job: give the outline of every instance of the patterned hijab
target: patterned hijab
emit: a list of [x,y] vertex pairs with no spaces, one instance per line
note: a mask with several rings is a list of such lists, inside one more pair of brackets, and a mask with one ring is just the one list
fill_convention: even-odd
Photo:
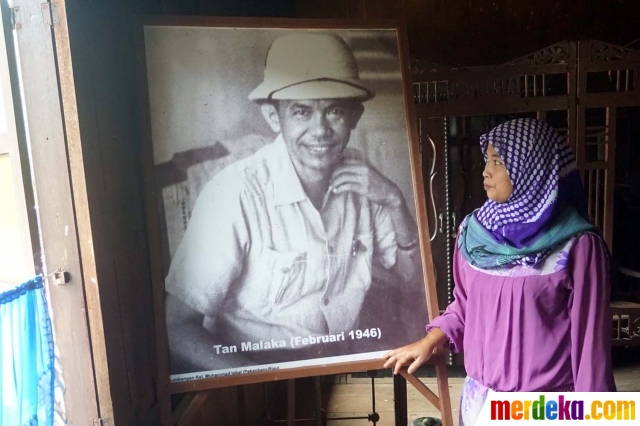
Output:
[[574,156],[569,146],[548,123],[526,118],[508,121],[496,127],[488,133],[480,137],[480,144],[486,160],[487,146],[491,144],[503,161],[513,185],[513,191],[507,202],[499,203],[489,199],[478,209],[466,218],[462,226],[459,244],[463,245],[461,252],[471,263],[486,267],[492,267],[518,264],[532,266],[544,258],[554,246],[581,232],[596,230],[587,220],[587,201],[579,176]]

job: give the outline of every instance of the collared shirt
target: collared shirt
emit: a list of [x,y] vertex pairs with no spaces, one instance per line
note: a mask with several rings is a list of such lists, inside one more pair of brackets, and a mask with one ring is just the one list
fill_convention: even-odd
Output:
[[273,143],[218,173],[199,195],[186,232],[172,262],[166,281],[166,290],[205,316],[204,325],[209,331],[230,343],[255,340],[284,339],[312,334],[333,334],[350,330],[356,326],[365,294],[371,283],[372,262],[377,261],[385,268],[391,268],[396,262],[396,238],[388,210],[353,192],[326,193],[320,212],[315,208],[302,188],[283,139],[280,135]]

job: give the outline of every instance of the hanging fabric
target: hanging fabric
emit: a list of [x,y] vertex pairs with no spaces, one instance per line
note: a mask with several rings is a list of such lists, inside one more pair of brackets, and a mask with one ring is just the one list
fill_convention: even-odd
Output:
[[0,426],[53,426],[54,388],[54,351],[51,324],[45,297],[42,277],[38,276],[19,286],[0,294]]

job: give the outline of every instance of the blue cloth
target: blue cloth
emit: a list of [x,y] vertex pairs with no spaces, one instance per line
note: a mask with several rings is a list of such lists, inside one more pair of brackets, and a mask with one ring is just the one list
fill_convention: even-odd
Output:
[[38,276],[33,279],[0,295],[0,426],[53,426],[54,394],[54,351],[51,324],[46,304],[42,278]]
[[590,232],[599,235],[597,228],[588,222],[573,208],[567,207],[549,224],[545,232],[528,247],[519,248],[506,244],[497,242],[492,235],[477,219],[473,213],[466,218],[466,223],[462,225],[458,241],[458,247],[461,254],[470,264],[482,269],[507,268],[518,264],[533,266],[546,257],[553,248],[566,241],[574,235],[586,232]]

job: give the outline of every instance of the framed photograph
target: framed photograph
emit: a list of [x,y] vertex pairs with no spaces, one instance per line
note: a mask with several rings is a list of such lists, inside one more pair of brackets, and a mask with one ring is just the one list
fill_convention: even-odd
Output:
[[359,365],[382,366],[381,356],[389,350],[421,338],[429,318],[428,306],[436,308],[418,143],[414,128],[405,34],[397,22],[359,22],[198,18],[159,18],[144,21],[141,48],[142,107],[145,123],[145,159],[149,233],[152,248],[160,369],[166,372],[171,392],[280,378],[354,371]]

